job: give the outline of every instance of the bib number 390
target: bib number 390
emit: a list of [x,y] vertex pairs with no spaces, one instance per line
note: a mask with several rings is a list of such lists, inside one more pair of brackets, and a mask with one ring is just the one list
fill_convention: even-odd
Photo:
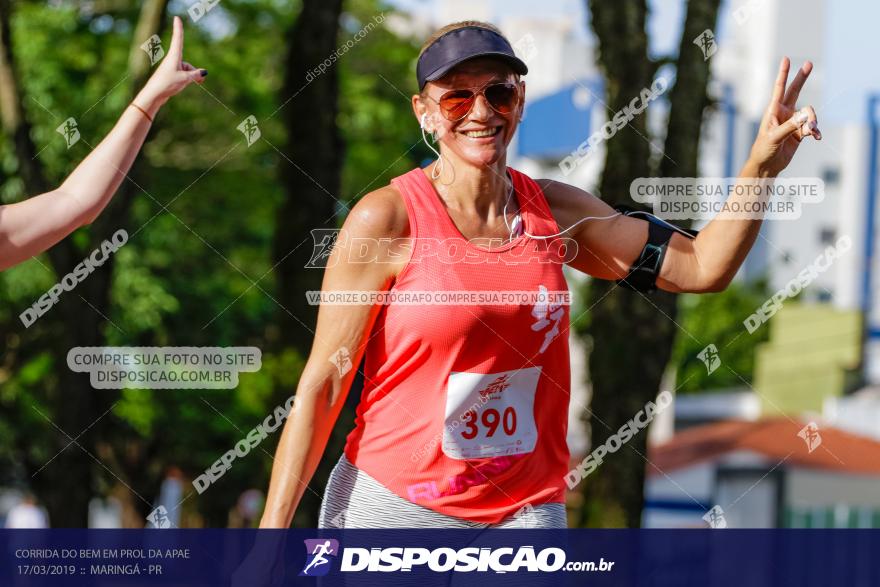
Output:
[[469,440],[476,438],[481,430],[481,425],[485,432],[485,437],[493,437],[498,430],[500,425],[505,435],[509,436],[513,436],[516,431],[516,409],[512,406],[508,406],[504,411],[502,416],[496,408],[486,408],[479,417],[476,409],[471,410],[466,414],[465,429],[461,434],[462,437]]
[[532,368],[488,374],[457,372],[450,374],[447,391],[444,432],[442,450],[448,456],[459,460],[529,453],[533,451],[537,440],[537,432],[534,417],[534,403],[541,367]]

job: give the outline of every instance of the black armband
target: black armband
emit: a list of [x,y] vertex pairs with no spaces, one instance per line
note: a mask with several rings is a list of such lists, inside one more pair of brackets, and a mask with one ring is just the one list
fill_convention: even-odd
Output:
[[628,216],[645,219],[649,223],[648,239],[640,255],[630,269],[629,274],[624,278],[616,281],[619,285],[632,290],[650,293],[656,290],[656,279],[660,272],[669,241],[674,232],[679,232],[694,239],[699,231],[675,227],[649,213],[633,209],[623,204],[615,205],[616,210]]

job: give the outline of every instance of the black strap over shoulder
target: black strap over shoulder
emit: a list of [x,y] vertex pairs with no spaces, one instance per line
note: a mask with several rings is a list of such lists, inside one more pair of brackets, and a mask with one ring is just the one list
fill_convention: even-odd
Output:
[[[648,221],[648,239],[639,257],[632,266],[628,275],[624,278],[616,281],[619,285],[632,290],[650,293],[656,290],[656,279],[660,272],[667,248],[672,235],[675,230],[666,225],[664,221],[658,219],[647,213],[641,212],[622,204],[618,204],[614,208],[625,215],[642,218]],[[695,229],[680,229],[695,238],[698,233]]]

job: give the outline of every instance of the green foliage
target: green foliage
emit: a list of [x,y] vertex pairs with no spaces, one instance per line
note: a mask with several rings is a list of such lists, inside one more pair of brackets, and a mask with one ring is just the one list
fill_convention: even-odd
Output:
[[[750,283],[733,282],[725,291],[713,294],[685,294],[680,297],[679,316],[680,329],[676,338],[671,363],[676,368],[678,393],[708,392],[731,387],[741,387],[752,381],[756,345],[768,339],[769,328],[763,328],[750,335],[742,322],[765,302],[771,294],[764,279]],[[698,355],[709,343],[716,346],[722,365],[710,374]]]
[[412,112],[410,99],[418,90],[414,74],[418,46],[414,41],[399,39],[385,27],[375,24],[375,17],[385,14],[386,18],[393,13],[378,3],[371,1],[349,4],[348,25],[340,32],[339,41],[341,46],[358,31],[373,25],[366,34],[341,60],[340,109],[339,122],[346,145],[346,163],[343,175],[343,192],[347,200],[354,200],[387,184],[391,178],[409,171],[431,153],[421,141],[415,116]]
[[[116,254],[107,321],[102,324],[106,344],[117,346],[255,346],[263,350],[261,370],[241,375],[238,389],[215,391],[128,390],[120,392],[95,391],[95,402],[101,412],[112,405],[112,412],[95,428],[113,472],[152,499],[165,468],[176,464],[192,478],[200,474],[294,392],[306,359],[291,351],[273,350],[273,317],[278,313],[271,249],[276,214],[282,195],[277,169],[285,163],[277,150],[287,133],[277,112],[290,97],[280,95],[288,30],[299,12],[296,3],[267,0],[225,0],[196,25],[186,18],[186,60],[211,72],[204,87],[193,86],[167,104],[160,113],[133,175],[134,200],[125,226],[130,241]],[[127,76],[128,55],[140,3],[113,3],[111,14],[88,14],[73,8],[54,8],[45,3],[14,3],[13,42],[25,111],[50,185],[57,185],[110,129],[135,90]],[[45,255],[0,274],[0,472],[0,483],[24,482],[53,455],[58,433],[40,413],[54,420],[65,408],[56,373],[66,368],[63,355],[48,350],[66,327],[55,307],[26,330],[17,317],[59,279]],[[420,135],[409,105],[416,45],[377,25],[337,62],[341,96],[340,124],[347,142],[342,197],[350,202],[413,167],[427,151],[414,145]],[[235,465],[210,491],[187,501],[211,525],[225,525],[227,511],[245,488],[266,486],[277,434]],[[0,134],[0,202],[9,203],[25,197],[10,139]],[[375,0],[348,2],[347,28],[340,31],[340,45],[376,15],[392,12]],[[248,147],[236,126],[248,115],[256,116],[264,140]],[[69,149],[55,129],[68,117],[75,117],[83,139]],[[86,257],[90,227],[69,236]],[[105,491],[117,481],[105,471],[95,468]],[[65,295],[84,312],[95,312],[73,292]],[[170,39],[170,14],[162,40]],[[184,6],[172,1],[171,11]]]

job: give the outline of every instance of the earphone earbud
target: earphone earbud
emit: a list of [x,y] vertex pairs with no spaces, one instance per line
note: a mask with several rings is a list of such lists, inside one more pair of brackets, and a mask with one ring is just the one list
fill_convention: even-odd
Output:
[[420,121],[420,127],[425,130],[427,115],[427,113],[423,113],[423,114]]
[[519,213],[514,217],[510,230],[510,232],[512,237],[519,236],[521,232],[521,217]]

